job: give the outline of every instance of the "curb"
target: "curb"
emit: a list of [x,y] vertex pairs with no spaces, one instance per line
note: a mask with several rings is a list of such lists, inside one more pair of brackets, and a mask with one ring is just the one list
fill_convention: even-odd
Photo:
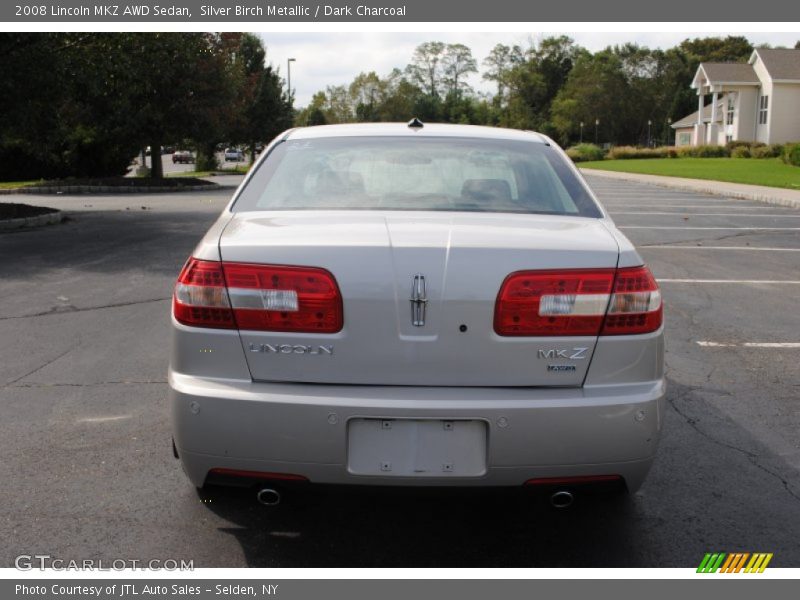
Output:
[[[636,174],[625,173],[613,171],[606,171],[599,169],[581,169],[581,173],[614,179],[654,185],[668,188],[717,196],[761,202],[772,205],[793,208],[800,208],[800,199],[781,197],[778,193],[772,194],[768,192],[754,191],[741,191],[720,189],[710,181],[706,184],[702,183],[688,183],[680,181],[681,178],[672,178],[664,176],[647,175],[646,177],[641,177]],[[670,181],[670,179],[678,179],[678,181]],[[724,184],[728,182],[715,182]],[[738,186],[747,184],[734,184]]]
[[139,187],[131,186],[90,186],[86,185],[74,186],[44,186],[40,187],[30,186],[26,187],[0,190],[0,195],[33,194],[39,195],[52,194],[134,194],[185,192],[216,190],[221,187],[218,183],[209,182],[208,184],[187,186],[143,186]]
[[54,212],[28,217],[12,219],[0,220],[0,232],[9,231],[25,228],[37,227],[42,226],[60,223],[64,217],[61,211]]

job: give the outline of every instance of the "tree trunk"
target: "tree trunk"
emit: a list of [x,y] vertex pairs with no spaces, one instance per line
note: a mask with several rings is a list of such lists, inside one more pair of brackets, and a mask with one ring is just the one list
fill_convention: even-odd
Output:
[[161,142],[151,142],[151,171],[150,175],[152,179],[159,179],[163,178],[163,170],[161,150]]

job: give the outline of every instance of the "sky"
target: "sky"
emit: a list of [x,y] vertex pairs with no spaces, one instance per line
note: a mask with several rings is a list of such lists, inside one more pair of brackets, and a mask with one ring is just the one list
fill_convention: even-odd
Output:
[[[479,65],[497,43],[528,46],[530,41],[559,34],[550,32],[546,34],[503,32],[481,33],[480,32],[427,32],[377,33],[349,32],[345,33],[309,32],[282,33],[272,32],[260,34],[267,49],[267,60],[279,69],[282,77],[286,77],[287,59],[291,57],[297,60],[291,64],[291,78],[296,97],[295,107],[302,107],[308,104],[313,94],[329,85],[349,84],[360,72],[374,71],[384,77],[395,67],[403,68],[409,63],[415,47],[423,42],[436,40],[448,43],[462,43],[470,47]],[[707,37],[708,32],[655,32],[632,33],[596,32],[564,33],[591,51],[601,50],[607,46],[631,42],[654,48],[668,48],[678,44],[686,38]],[[737,33],[746,37],[755,45],[766,43],[776,46],[793,47],[800,37],[800,33]],[[477,91],[492,92],[494,83],[482,80],[480,74],[471,76],[470,83]]]

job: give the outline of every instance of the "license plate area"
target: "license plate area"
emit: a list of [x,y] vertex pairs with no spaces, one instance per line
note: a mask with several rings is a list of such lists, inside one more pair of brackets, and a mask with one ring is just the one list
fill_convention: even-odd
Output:
[[351,419],[348,423],[348,471],[355,475],[394,477],[476,477],[484,475],[486,470],[487,427],[485,421],[473,420],[396,419]]

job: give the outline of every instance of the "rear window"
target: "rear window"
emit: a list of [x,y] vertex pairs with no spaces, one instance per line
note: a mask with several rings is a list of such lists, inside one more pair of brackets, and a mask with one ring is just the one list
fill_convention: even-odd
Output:
[[528,213],[601,217],[600,211],[582,183],[555,149],[541,143],[470,138],[341,137],[291,140],[278,144],[257,170],[234,204],[233,211],[320,210],[382,210]]

